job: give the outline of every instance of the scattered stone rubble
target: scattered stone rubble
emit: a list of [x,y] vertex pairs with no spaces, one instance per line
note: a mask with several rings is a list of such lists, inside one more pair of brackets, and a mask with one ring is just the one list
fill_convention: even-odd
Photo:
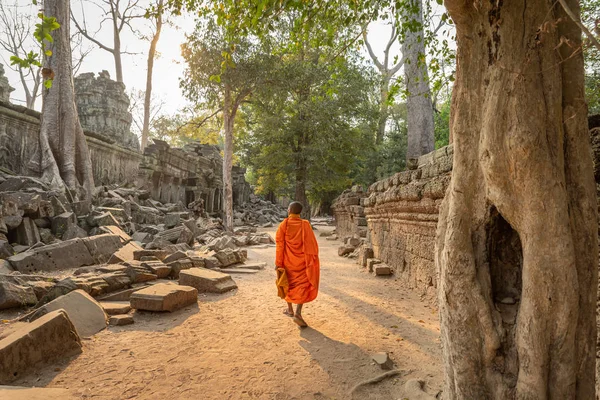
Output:
[[[25,374],[39,359],[48,364],[63,356],[67,357],[81,351],[81,339],[90,337],[111,325],[121,326],[133,323],[132,311],[171,312],[197,303],[198,293],[223,293],[236,289],[237,285],[231,275],[255,273],[265,268],[266,263],[247,263],[247,246],[275,246],[271,235],[257,232],[256,225],[278,224],[285,216],[285,210],[255,197],[236,211],[238,225],[233,233],[226,232],[220,219],[209,218],[198,201],[188,207],[181,202],[164,204],[152,199],[147,190],[111,186],[97,187],[92,203],[74,202],[62,194],[52,190],[36,178],[0,174],[0,310],[21,309],[17,325],[21,328],[11,331],[5,326],[0,342],[0,370],[0,384],[6,384]],[[55,342],[52,346],[45,346],[49,339]]]

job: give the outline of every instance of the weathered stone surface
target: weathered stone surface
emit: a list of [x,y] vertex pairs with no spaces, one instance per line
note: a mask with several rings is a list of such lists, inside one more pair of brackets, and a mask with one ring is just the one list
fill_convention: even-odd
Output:
[[115,252],[110,258],[108,262],[111,263],[117,263],[129,261],[134,261],[134,252],[141,250],[143,248],[134,242],[130,242]]
[[173,261],[167,264],[167,266],[171,268],[170,276],[175,279],[179,278],[180,272],[183,270],[187,270],[193,268],[193,264],[191,260],[188,258],[183,258],[175,261]]
[[367,267],[367,260],[370,258],[374,258],[373,248],[366,246],[362,246],[360,249],[358,259],[357,261],[360,266],[364,268],[365,267]]
[[131,306],[129,301],[101,301],[100,304],[106,314],[110,316],[113,315],[127,314],[131,310]]
[[373,258],[369,259],[367,259],[367,267],[369,272],[373,272],[374,270],[374,266],[378,264],[381,264],[381,260]]
[[110,316],[109,320],[109,324],[113,326],[121,326],[133,324],[134,322],[133,316],[125,314],[123,315],[114,315]]
[[62,236],[62,240],[68,240],[78,238],[86,238],[88,235],[86,231],[77,225],[73,224],[71,224],[63,234]]
[[265,269],[267,264],[264,262],[253,262],[249,263],[247,262],[245,263],[238,266],[246,269],[263,270]]
[[344,245],[338,248],[338,256],[343,256],[347,255],[351,253],[355,250],[355,247],[353,246],[348,245]]
[[82,127],[87,131],[91,131],[113,140],[123,147],[133,150],[139,150],[139,142],[136,135],[132,133],[130,129],[132,118],[129,108],[129,99],[125,91],[125,85],[110,79],[108,71],[101,71],[96,78],[94,73],[84,73],[74,78],[77,108]]
[[165,216],[164,220],[165,228],[168,229],[174,228],[176,226],[181,223],[181,218],[179,214],[180,213],[170,213]]
[[239,250],[224,249],[219,251],[215,254],[215,259],[216,257],[222,267],[227,267],[235,264],[244,263],[245,259]]
[[143,286],[138,286],[107,294],[99,298],[100,301],[128,301],[133,293],[146,287],[148,285],[144,284]]
[[81,341],[67,313],[63,310],[56,310],[45,315],[33,322],[25,325],[4,339],[0,340],[0,384],[6,384],[18,379],[42,364],[48,364],[81,353]]
[[10,93],[14,91],[15,89],[9,85],[9,82],[5,75],[4,67],[1,63],[0,66],[0,101],[8,103],[10,98]]
[[392,274],[393,272],[391,268],[388,265],[384,264],[376,264],[374,267],[374,271],[376,276],[387,276]]
[[142,257],[147,256],[151,256],[155,257],[160,260],[164,261],[167,256],[172,253],[165,250],[158,249],[154,249],[150,250],[146,249],[147,250],[140,250],[134,251],[134,260],[140,260],[141,258]]
[[6,281],[0,280],[0,310],[5,309],[18,307],[35,305],[37,302],[37,298],[34,291],[31,287],[19,285]]
[[91,225],[100,227],[107,226],[119,226],[119,223],[115,217],[113,216],[111,212],[105,212],[93,217]]
[[126,273],[132,281],[134,283],[141,283],[156,280],[158,279],[158,276],[145,267],[140,264],[142,263],[135,261],[131,261],[127,263],[128,269],[127,267]]
[[108,226],[101,226],[99,229],[105,233],[111,234],[118,235],[123,245],[127,244],[128,243],[132,240],[132,237],[122,230],[119,226],[110,225]]
[[14,271],[12,267],[8,261],[6,260],[0,259],[0,274],[9,274],[13,272]]
[[153,237],[151,234],[144,232],[135,232],[132,236],[132,240],[144,244],[146,244],[152,241]]
[[13,247],[11,246],[7,240],[4,240],[0,239],[0,257],[1,259],[5,259],[10,257],[15,254]]
[[52,218],[52,231],[55,235],[62,236],[68,229],[72,225],[76,224],[77,220],[75,214],[71,212],[64,212]]
[[391,370],[393,367],[393,362],[389,357],[388,353],[382,352],[373,355],[372,358],[378,366],[379,365],[382,369],[387,370]]
[[191,286],[197,289],[201,293],[209,292],[214,293],[223,293],[238,287],[230,276],[223,273],[207,269],[193,268],[192,269],[181,271],[179,275],[179,284]]
[[103,234],[82,239],[90,254],[97,264],[107,263],[108,261],[115,252],[121,248],[121,243],[119,235]]
[[175,285],[159,283],[133,293],[130,299],[131,307],[138,310],[155,311],[167,311],[171,312],[192,304],[197,303],[198,290],[193,287],[182,285]]
[[99,303],[82,290],[75,290],[48,303],[39,308],[30,318],[31,322],[51,312],[61,309],[65,310],[76,329],[79,336],[85,338],[90,337],[102,330],[106,327],[107,316]]
[[205,257],[204,260],[205,267],[208,269],[212,269],[219,268],[222,266],[220,262],[216,257],[212,256],[208,257]]
[[158,260],[154,261],[141,261],[141,265],[146,268],[151,272],[156,275],[157,275],[158,279],[166,278],[171,274],[172,270],[171,266],[169,266]]
[[15,270],[25,274],[46,271],[55,271],[64,269],[75,268],[85,265],[92,265],[96,263],[95,259],[91,256],[89,251],[82,239],[74,239],[45,246],[18,254],[7,259]]

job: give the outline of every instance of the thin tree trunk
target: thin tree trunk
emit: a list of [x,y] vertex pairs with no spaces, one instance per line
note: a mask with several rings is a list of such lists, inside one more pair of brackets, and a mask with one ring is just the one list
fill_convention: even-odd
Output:
[[[153,67],[157,44],[159,40],[162,28],[162,13],[163,12],[159,12],[156,17],[156,30],[150,44],[147,63],[147,75],[145,96],[144,103],[144,113],[142,133],[141,144],[142,153],[146,147],[148,142],[150,119],[151,96],[152,90]],[[157,6],[160,11],[162,11],[163,0],[159,0]]]
[[425,57],[426,52],[425,48],[422,13],[422,0],[411,0],[407,3],[413,12],[407,12],[407,20],[418,22],[418,28],[414,32],[410,30],[406,32],[406,37],[402,47],[403,57],[405,58],[404,71],[408,94],[407,99],[407,127],[408,131],[407,160],[415,159],[434,150],[435,146],[433,108],[426,62]]
[[378,123],[378,127],[376,139],[376,144],[381,144],[384,138],[386,125],[389,113],[389,106],[388,102],[389,88],[391,76],[390,76],[388,71],[383,71],[381,79],[382,79],[380,90],[380,111]]
[[114,45],[112,53],[114,58],[116,75],[116,81],[122,83],[123,83],[123,78],[121,52],[121,46],[120,33],[118,27],[118,18],[117,11],[113,10],[113,25]]
[[56,18],[61,27],[52,34],[54,42],[47,45],[53,54],[45,59],[45,67],[51,69],[55,75],[52,87],[43,91],[43,101],[40,136],[41,160],[42,177],[56,187],[62,189],[66,186],[74,198],[85,199],[90,199],[93,192],[94,187],[90,156],[82,129],[79,120],[75,103],[69,28],[70,5],[68,0],[46,0],[44,6],[45,14]]
[[[436,242],[436,261],[439,279],[439,302],[445,376],[444,398],[452,399],[593,399],[595,395],[596,306],[598,274],[597,211],[595,186],[584,98],[584,74],[580,30],[566,15],[559,4],[546,0],[531,0],[527,2],[479,2],[477,7],[459,0],[446,0],[446,5],[457,29],[457,77],[452,100],[451,130],[454,141],[454,160],[452,180],[441,209]],[[579,14],[578,1],[569,0],[569,6]]]
[[224,149],[223,172],[223,176],[224,194],[223,199],[224,223],[225,229],[231,232],[233,231],[233,206],[232,175],[233,143],[233,127],[235,114],[233,102],[231,89],[228,83],[225,83],[224,95],[223,112]]
[[306,189],[307,171],[306,161],[300,152],[298,159],[296,167],[296,172],[295,193],[294,200],[300,202],[303,206],[303,210],[301,214],[301,218],[310,220],[311,216],[310,207],[306,193]]

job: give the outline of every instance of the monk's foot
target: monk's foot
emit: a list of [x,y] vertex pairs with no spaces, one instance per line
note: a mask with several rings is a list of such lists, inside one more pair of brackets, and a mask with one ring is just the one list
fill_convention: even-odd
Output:
[[288,309],[285,309],[283,312],[283,314],[289,317],[294,317],[294,312]]
[[297,314],[295,314],[293,318],[293,320],[298,326],[303,327],[307,327],[308,325],[303,319],[301,315]]

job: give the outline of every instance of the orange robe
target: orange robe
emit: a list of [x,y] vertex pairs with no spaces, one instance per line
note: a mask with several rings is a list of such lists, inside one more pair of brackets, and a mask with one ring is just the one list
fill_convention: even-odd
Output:
[[318,244],[310,224],[307,220],[303,220],[297,215],[292,214],[280,224],[276,234],[276,265],[285,268],[289,287],[285,300],[290,303],[297,304],[303,304],[314,300],[318,293],[320,273],[320,263],[318,255]]

